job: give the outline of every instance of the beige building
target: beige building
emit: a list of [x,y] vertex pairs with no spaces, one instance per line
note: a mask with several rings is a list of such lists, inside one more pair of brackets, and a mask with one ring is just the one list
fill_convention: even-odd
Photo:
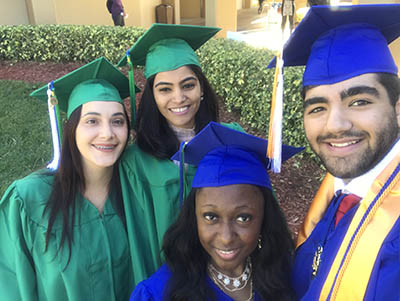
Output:
[[[106,8],[106,0],[0,0],[0,4],[2,8],[0,12],[0,25],[37,24],[71,24],[94,25],[113,25],[112,18]],[[172,4],[174,13],[174,23],[180,23],[181,17],[188,19],[199,17],[205,17],[207,25],[221,27],[225,30],[222,34],[223,37],[226,30],[236,30],[236,13],[237,2],[242,1],[230,0],[122,0],[126,12],[129,16],[125,21],[126,26],[141,26],[146,28],[156,21],[156,6],[163,4]]]
[[[237,11],[243,8],[258,7],[258,0],[122,0],[126,13],[129,15],[125,22],[127,26],[141,26],[147,28],[156,21],[156,6],[163,4],[169,4],[173,6],[173,22],[178,24],[182,21],[187,24],[191,24],[191,20],[204,20],[203,24],[210,26],[215,26],[223,28],[218,35],[224,37],[227,31],[236,31],[237,25]],[[0,0],[0,6],[2,9],[0,12],[0,25],[37,24],[71,24],[94,25],[113,25],[112,18],[106,8],[106,0]],[[344,2],[356,4],[379,3],[400,3],[400,0],[331,0],[331,2]],[[400,38],[393,42],[390,46],[395,57],[397,63],[400,67]],[[295,0],[297,7],[302,7],[306,5],[307,0]],[[264,0],[271,2],[280,2],[280,0]]]

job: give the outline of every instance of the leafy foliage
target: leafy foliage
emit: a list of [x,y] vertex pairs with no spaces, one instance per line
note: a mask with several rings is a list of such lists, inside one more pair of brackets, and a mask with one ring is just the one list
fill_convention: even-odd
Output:
[[[75,61],[88,62],[100,56],[104,56],[114,63],[118,62],[125,52],[144,32],[144,28],[128,27],[64,25],[22,25],[20,26],[0,26],[0,60],[21,61],[51,61],[60,62]],[[220,95],[225,100],[228,110],[238,112],[241,117],[241,122],[261,132],[267,133],[268,129],[270,105],[274,73],[274,69],[267,69],[267,65],[274,55],[271,51],[264,49],[257,49],[240,42],[224,39],[211,39],[197,51],[205,74]],[[298,146],[308,145],[303,131],[302,116],[302,104],[300,94],[303,68],[299,67],[285,68],[283,143]]]
[[[268,69],[267,66],[274,56],[274,53],[266,49],[259,49],[249,46],[244,43],[223,39],[212,39],[198,50],[202,65],[207,77],[216,89],[217,93],[223,97],[229,111],[238,112],[241,117],[241,122],[261,132],[268,133],[270,108],[271,104],[274,75],[274,69]],[[303,112],[301,95],[303,67],[291,67],[284,70],[284,105],[283,128],[283,143],[298,146],[308,146],[303,129]]]
[[23,61],[53,61],[58,62],[75,61],[88,62],[101,56],[103,56],[115,63],[122,57],[125,52],[137,39],[146,30],[142,28],[133,27],[101,26],[56,25],[20,25],[16,26],[0,26],[0,60]]

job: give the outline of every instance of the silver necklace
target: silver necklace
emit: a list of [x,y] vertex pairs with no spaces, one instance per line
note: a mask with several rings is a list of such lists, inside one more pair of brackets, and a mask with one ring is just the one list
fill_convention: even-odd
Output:
[[[211,274],[212,279],[215,284],[223,291],[225,289],[229,291],[229,289],[228,289],[224,286],[216,279],[214,274]],[[253,283],[251,277],[250,279],[250,293],[249,298],[248,298],[245,300],[242,301],[252,301],[254,296],[253,287]],[[245,287],[244,285],[243,289]]]
[[213,264],[209,263],[208,268],[210,274],[215,282],[223,287],[226,291],[233,292],[243,289],[247,284],[248,280],[251,278],[252,268],[251,262],[249,256],[246,261],[246,265],[244,271],[240,276],[236,277],[231,277],[224,274],[217,269]]

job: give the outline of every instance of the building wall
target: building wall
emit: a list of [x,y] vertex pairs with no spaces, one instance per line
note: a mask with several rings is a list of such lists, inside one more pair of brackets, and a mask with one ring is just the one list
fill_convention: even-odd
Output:
[[[139,1],[141,5],[141,12],[140,21],[137,26],[142,26],[147,28],[149,27],[156,21],[155,16],[155,7],[160,4],[161,4],[161,0],[136,0],[137,4]],[[130,9],[134,10],[136,6],[134,6]]]
[[237,16],[236,1],[228,0],[206,0],[205,6],[206,14],[206,26],[215,26],[223,29],[216,35],[219,37],[226,37],[227,31],[236,31],[237,25]]
[[[92,25],[113,25],[112,18],[106,7],[106,0],[25,0],[28,5],[28,11],[27,16],[30,13],[31,24],[69,24]],[[155,22],[155,7],[161,3],[161,0],[122,0],[126,12],[128,17],[125,21],[126,26],[137,26],[148,27]],[[21,13],[21,9],[19,9],[17,15]],[[13,0],[18,2],[24,0]],[[25,24],[20,21],[19,24]],[[6,0],[0,0],[1,1],[8,1]]]
[[307,0],[295,0],[295,3],[296,9],[302,8],[307,6]]
[[0,0],[0,7],[2,7],[2,10],[0,10],[0,25],[12,25],[25,24],[29,24],[28,12],[26,5],[25,0]]
[[56,10],[56,18],[58,24],[74,24],[97,25],[113,25],[111,15],[108,11],[106,7],[106,1],[86,0],[58,0],[54,1]]
[[222,29],[218,34],[217,36],[224,37],[226,37],[226,33],[227,31],[231,31],[236,32],[237,28],[237,15],[236,2],[231,0],[215,0],[217,3],[217,10],[218,12],[217,17],[217,21],[218,27],[221,27]]
[[394,58],[397,66],[398,66],[399,70],[399,77],[400,75],[400,38],[398,38],[390,44],[389,47]]
[[180,0],[162,0],[163,5],[164,4],[168,4],[173,6],[174,8],[174,24],[180,24]]
[[201,12],[202,0],[181,0],[180,3],[180,12],[181,18],[187,18],[185,19],[196,18],[200,18],[201,16]]
[[30,7],[32,11],[31,10],[32,19],[33,17],[32,23],[37,24],[57,24],[56,13],[56,9],[54,4],[55,0],[28,0],[25,2],[29,3],[29,7]]

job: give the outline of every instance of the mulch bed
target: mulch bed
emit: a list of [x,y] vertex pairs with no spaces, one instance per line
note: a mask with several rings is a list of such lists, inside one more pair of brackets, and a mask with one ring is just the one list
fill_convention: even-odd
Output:
[[[312,198],[319,186],[319,179],[322,175],[322,171],[318,165],[313,161],[309,159],[299,159],[299,167],[294,167],[294,159],[290,159],[282,165],[282,172],[279,174],[271,174],[271,180],[274,186],[278,199],[287,219],[293,237],[297,236],[299,226],[301,225]],[[14,63],[6,61],[0,61],[0,79],[11,80],[22,80],[28,82],[38,82],[45,83],[58,78],[66,74],[83,65],[84,64],[78,62],[66,63],[42,62],[22,62]],[[238,115],[227,111],[222,102],[220,105],[220,117],[221,121],[228,122],[235,121],[239,122],[240,119]],[[135,80],[138,87],[143,89],[145,81],[142,71],[135,71]],[[252,129],[244,127],[247,132],[260,136],[260,134],[255,132]],[[139,93],[138,98],[141,98]]]

